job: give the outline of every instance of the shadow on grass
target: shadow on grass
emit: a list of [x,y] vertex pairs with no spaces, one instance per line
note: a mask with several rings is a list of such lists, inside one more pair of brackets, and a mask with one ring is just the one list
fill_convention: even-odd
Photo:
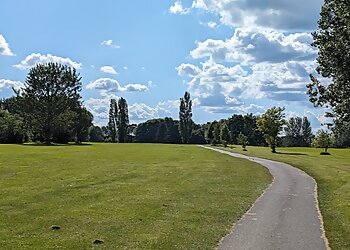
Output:
[[276,154],[287,155],[307,155],[309,154],[302,153],[288,152],[276,152]]
[[65,147],[72,146],[80,147],[81,146],[90,146],[93,144],[87,143],[76,143],[62,144],[50,143],[52,144],[38,143],[27,143],[23,144],[19,144],[23,146],[41,147],[48,147],[61,146]]

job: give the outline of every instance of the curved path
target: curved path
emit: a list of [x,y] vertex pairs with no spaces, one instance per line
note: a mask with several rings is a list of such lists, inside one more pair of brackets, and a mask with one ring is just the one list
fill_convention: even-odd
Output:
[[324,234],[322,219],[318,208],[317,197],[317,185],[313,178],[300,170],[287,164],[254,157],[250,157],[221,150],[202,146],[206,148],[235,157],[244,158],[262,165],[269,169],[274,178],[273,183],[255,203],[249,211],[233,227],[231,233],[224,237],[219,244],[218,249],[231,249],[244,250],[248,249],[257,250],[271,250],[278,249],[289,250],[293,249],[298,250],[308,250],[329,249],[327,241]]

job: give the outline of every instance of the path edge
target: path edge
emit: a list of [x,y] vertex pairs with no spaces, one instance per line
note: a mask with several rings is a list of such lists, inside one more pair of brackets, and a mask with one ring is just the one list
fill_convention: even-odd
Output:
[[[328,239],[326,236],[326,232],[325,230],[323,217],[321,211],[319,207],[318,194],[318,186],[317,182],[314,177],[313,177],[304,171],[287,163],[275,161],[274,162],[286,164],[296,169],[310,177],[313,180],[314,184],[314,200],[320,223],[320,228],[322,232],[322,236],[321,237],[323,240],[325,244],[327,250],[331,250]],[[229,233],[222,237],[215,248],[216,250],[221,245],[225,237],[229,234],[233,232],[237,224],[245,218],[247,214],[249,214],[252,209],[255,205],[265,194],[273,185],[275,182],[275,177],[267,167],[270,173],[273,178],[272,182],[263,192],[256,200],[243,216],[236,222],[235,221],[232,225]],[[203,145],[197,145],[197,146],[220,153],[225,154],[224,152],[216,151],[215,148],[210,147]],[[265,168],[266,168],[265,166],[250,159],[249,156],[243,155],[244,154],[234,153],[243,156],[242,158],[256,163],[260,165]],[[262,158],[260,158],[265,160],[274,161],[273,160]],[[233,158],[235,156],[229,155]],[[230,151],[226,151],[226,152],[230,153]],[[218,149],[224,151],[223,149]],[[260,157],[256,157],[254,158],[258,158]]]

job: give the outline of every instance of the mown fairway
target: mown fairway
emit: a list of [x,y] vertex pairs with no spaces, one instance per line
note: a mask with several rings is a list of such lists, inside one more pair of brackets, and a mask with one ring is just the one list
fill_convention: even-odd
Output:
[[272,154],[269,148],[257,147],[247,147],[248,151],[244,152],[240,146],[236,146],[235,148],[227,150],[239,153],[274,160],[288,163],[303,170],[316,179],[318,186],[319,205],[323,216],[326,231],[326,235],[329,240],[332,249],[350,249],[350,149],[330,149],[331,156],[321,156],[320,153],[323,149],[306,148],[277,148],[278,154]]
[[[221,237],[228,232],[233,222],[241,217],[272,180],[270,175],[266,169],[253,163],[193,146],[136,144],[95,144],[88,146],[40,146],[0,145],[0,245],[2,249],[127,249],[212,249]],[[98,246],[93,244],[94,239],[101,239],[105,242]],[[59,225],[62,229],[55,231],[51,229],[51,225]],[[343,228],[347,227],[348,220],[343,222]]]

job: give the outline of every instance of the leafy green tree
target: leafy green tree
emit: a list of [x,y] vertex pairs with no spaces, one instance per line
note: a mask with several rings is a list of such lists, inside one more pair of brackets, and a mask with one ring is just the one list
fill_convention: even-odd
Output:
[[272,108],[267,110],[257,122],[258,128],[260,131],[264,133],[264,136],[266,141],[269,145],[273,153],[276,153],[276,149],[278,141],[278,134],[282,131],[282,127],[285,123],[284,116],[285,118],[284,112],[283,114],[284,108],[278,107],[274,107]]
[[220,141],[220,123],[216,122],[218,123],[214,123],[213,134],[213,139],[212,144],[215,145],[219,143]]
[[230,141],[230,132],[228,127],[226,123],[227,122],[223,122],[221,126],[220,135],[221,142],[226,148],[227,146],[227,145]]
[[111,99],[110,101],[109,118],[108,127],[110,140],[114,143],[117,142],[117,138],[118,114],[118,108],[117,103],[115,99]]
[[0,143],[22,143],[24,138],[23,122],[22,118],[15,114],[14,115],[9,113],[8,111],[0,109]]
[[89,141],[92,142],[104,142],[104,134],[102,128],[98,126],[91,126],[89,129]]
[[76,143],[80,143],[84,141],[88,141],[89,133],[89,129],[93,124],[92,125],[93,120],[93,116],[91,112],[89,112],[86,108],[79,105],[76,109],[75,112],[75,117],[73,125],[73,132],[75,140]]
[[179,130],[180,128],[180,134],[182,139],[182,143],[189,143],[192,132],[193,121],[192,120],[192,102],[190,98],[190,93],[186,92],[185,91],[184,97],[180,99],[180,108],[179,115],[180,125]]
[[214,144],[214,127],[216,123],[215,122],[211,122],[208,128],[206,136],[206,139],[208,143]]
[[312,128],[310,123],[307,117],[305,116],[303,117],[302,128],[302,133],[301,131],[303,142],[302,146],[307,146],[308,148],[311,144],[311,140],[313,135],[312,132]]
[[246,151],[246,147],[248,144],[248,137],[246,136],[242,133],[241,132],[237,138],[237,143],[238,145],[242,145],[243,150]]
[[49,63],[45,64],[39,64],[30,69],[24,87],[17,93],[23,101],[22,106],[26,114],[26,121],[30,120],[33,125],[40,133],[47,144],[51,143],[54,128],[62,117],[59,117],[66,112],[74,109],[81,98],[79,93],[81,90],[81,78],[74,68],[73,68],[55,63]]
[[349,0],[325,0],[321,12],[321,16],[318,22],[319,30],[312,34],[314,39],[313,46],[318,49],[318,59],[317,57],[318,66],[315,71],[323,77],[330,79],[330,82],[321,83],[315,76],[310,75],[311,82],[308,86],[308,94],[310,97],[310,101],[316,105],[330,107],[332,108],[333,112],[332,116],[339,120],[349,122],[350,120],[350,59],[350,4]]
[[123,143],[126,142],[127,137],[127,133],[129,124],[128,105],[126,100],[125,99],[121,97],[118,101],[117,125],[117,129],[118,139],[119,143]]
[[329,148],[332,142],[332,139],[331,134],[326,131],[322,130],[319,130],[316,134],[315,138],[313,139],[313,143],[312,143],[314,147],[317,147],[324,148],[325,151],[322,153],[320,154],[329,154],[328,152],[328,148]]

